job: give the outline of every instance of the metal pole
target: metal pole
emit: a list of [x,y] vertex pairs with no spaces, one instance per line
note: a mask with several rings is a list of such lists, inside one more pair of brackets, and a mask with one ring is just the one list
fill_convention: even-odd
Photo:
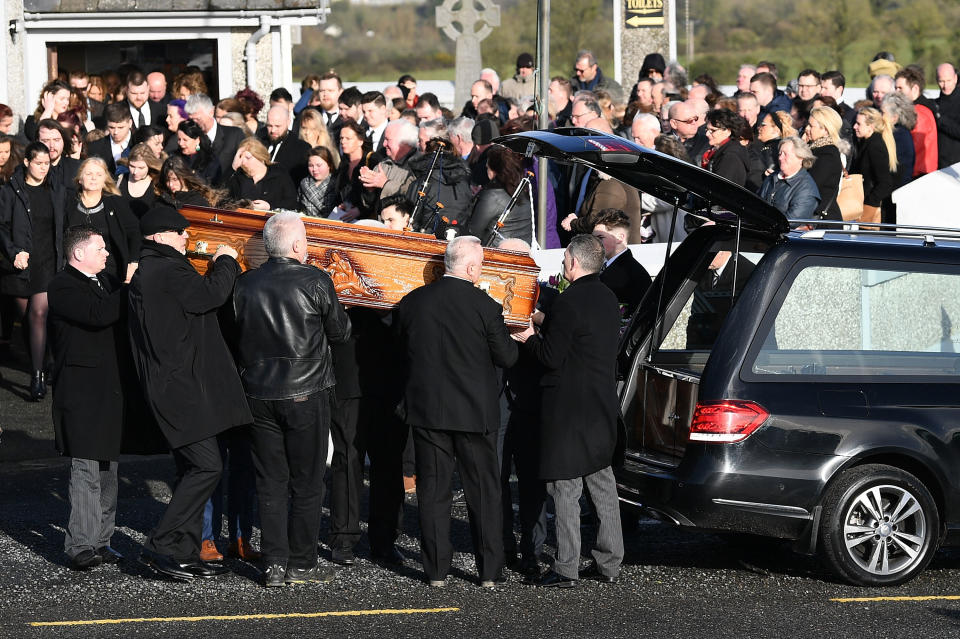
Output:
[[[549,127],[548,101],[548,90],[550,82],[550,46],[549,41],[550,19],[550,0],[538,0],[538,19],[537,44],[539,83],[538,100],[540,108],[539,115],[539,127],[542,131]],[[547,190],[548,168],[546,158],[538,158],[537,205],[537,241],[541,248],[546,248],[547,201]]]
[[613,0],[613,43],[614,49],[613,53],[614,57],[614,78],[618,83],[622,84],[622,44],[621,40],[622,18],[622,6],[623,0]]
[[677,61],[677,25],[676,0],[668,0],[667,4],[669,17],[668,30],[668,39],[669,61]]

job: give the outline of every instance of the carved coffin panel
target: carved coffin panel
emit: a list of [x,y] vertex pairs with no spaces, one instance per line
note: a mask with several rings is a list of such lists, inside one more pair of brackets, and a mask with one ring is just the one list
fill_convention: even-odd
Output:
[[[342,303],[377,308],[391,308],[408,292],[443,275],[443,255],[447,243],[428,235],[395,231],[303,216],[307,231],[309,246],[308,262],[324,269],[332,278]],[[239,254],[238,260],[243,268],[255,268],[267,259],[262,237],[262,230],[269,213],[243,209],[234,211],[192,206],[186,206],[180,211],[191,223],[187,248],[191,263],[201,272],[205,272],[211,256],[221,244],[231,245]],[[514,328],[525,327],[536,303],[538,267],[529,255],[485,247],[484,266],[480,286],[503,306],[506,324]]]

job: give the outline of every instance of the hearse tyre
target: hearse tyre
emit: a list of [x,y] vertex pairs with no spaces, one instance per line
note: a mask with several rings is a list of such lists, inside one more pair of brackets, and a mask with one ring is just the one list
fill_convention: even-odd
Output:
[[915,476],[899,468],[877,464],[869,464],[844,471],[825,494],[820,528],[821,550],[826,563],[841,577],[857,585],[872,586],[894,586],[908,581],[925,568],[937,550],[940,533],[940,518],[936,504],[928,488]]

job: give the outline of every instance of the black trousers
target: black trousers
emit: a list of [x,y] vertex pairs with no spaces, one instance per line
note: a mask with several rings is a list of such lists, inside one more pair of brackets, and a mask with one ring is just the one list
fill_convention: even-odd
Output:
[[487,434],[412,428],[416,455],[417,492],[420,514],[422,563],[428,580],[442,580],[449,573],[452,557],[452,545],[450,539],[450,525],[452,498],[451,483],[455,460],[461,479],[466,500],[478,573],[481,580],[492,580],[501,572],[504,562],[496,431]]
[[376,554],[388,554],[397,538],[402,523],[403,485],[401,470],[403,449],[406,443],[408,428],[396,417],[392,405],[372,397],[337,400],[333,415],[331,429],[334,451],[331,467],[330,535],[329,544],[332,549],[353,549],[360,538],[360,505],[363,486],[364,458],[370,456],[369,478],[370,482],[368,535],[372,552]]
[[203,511],[221,476],[222,463],[216,437],[211,437],[176,449],[172,451],[177,470],[177,479],[171,499],[160,521],[151,533],[144,545],[146,549],[155,553],[172,557],[179,562],[195,561],[198,557],[200,547]]
[[247,398],[255,421],[250,430],[262,529],[261,550],[265,564],[282,564],[288,567],[310,568],[317,563],[317,540],[319,535],[328,434],[330,425],[331,393],[327,390],[294,400],[261,400]]
[[518,489],[518,519],[521,531],[519,551],[524,558],[537,558],[546,539],[546,483],[539,478],[538,455],[538,433],[539,415],[513,410],[510,415],[504,439],[501,461],[501,497],[503,524],[503,536],[505,552],[509,555],[516,555],[517,547],[513,529],[513,511],[510,487],[511,463],[516,470]]

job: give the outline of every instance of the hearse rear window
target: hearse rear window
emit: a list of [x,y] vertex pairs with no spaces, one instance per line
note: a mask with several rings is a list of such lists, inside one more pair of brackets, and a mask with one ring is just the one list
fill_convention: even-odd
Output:
[[792,283],[772,322],[764,322],[769,327],[761,337],[762,345],[748,365],[754,375],[851,376],[960,376],[960,283],[960,274],[819,266],[811,266],[800,271]]

